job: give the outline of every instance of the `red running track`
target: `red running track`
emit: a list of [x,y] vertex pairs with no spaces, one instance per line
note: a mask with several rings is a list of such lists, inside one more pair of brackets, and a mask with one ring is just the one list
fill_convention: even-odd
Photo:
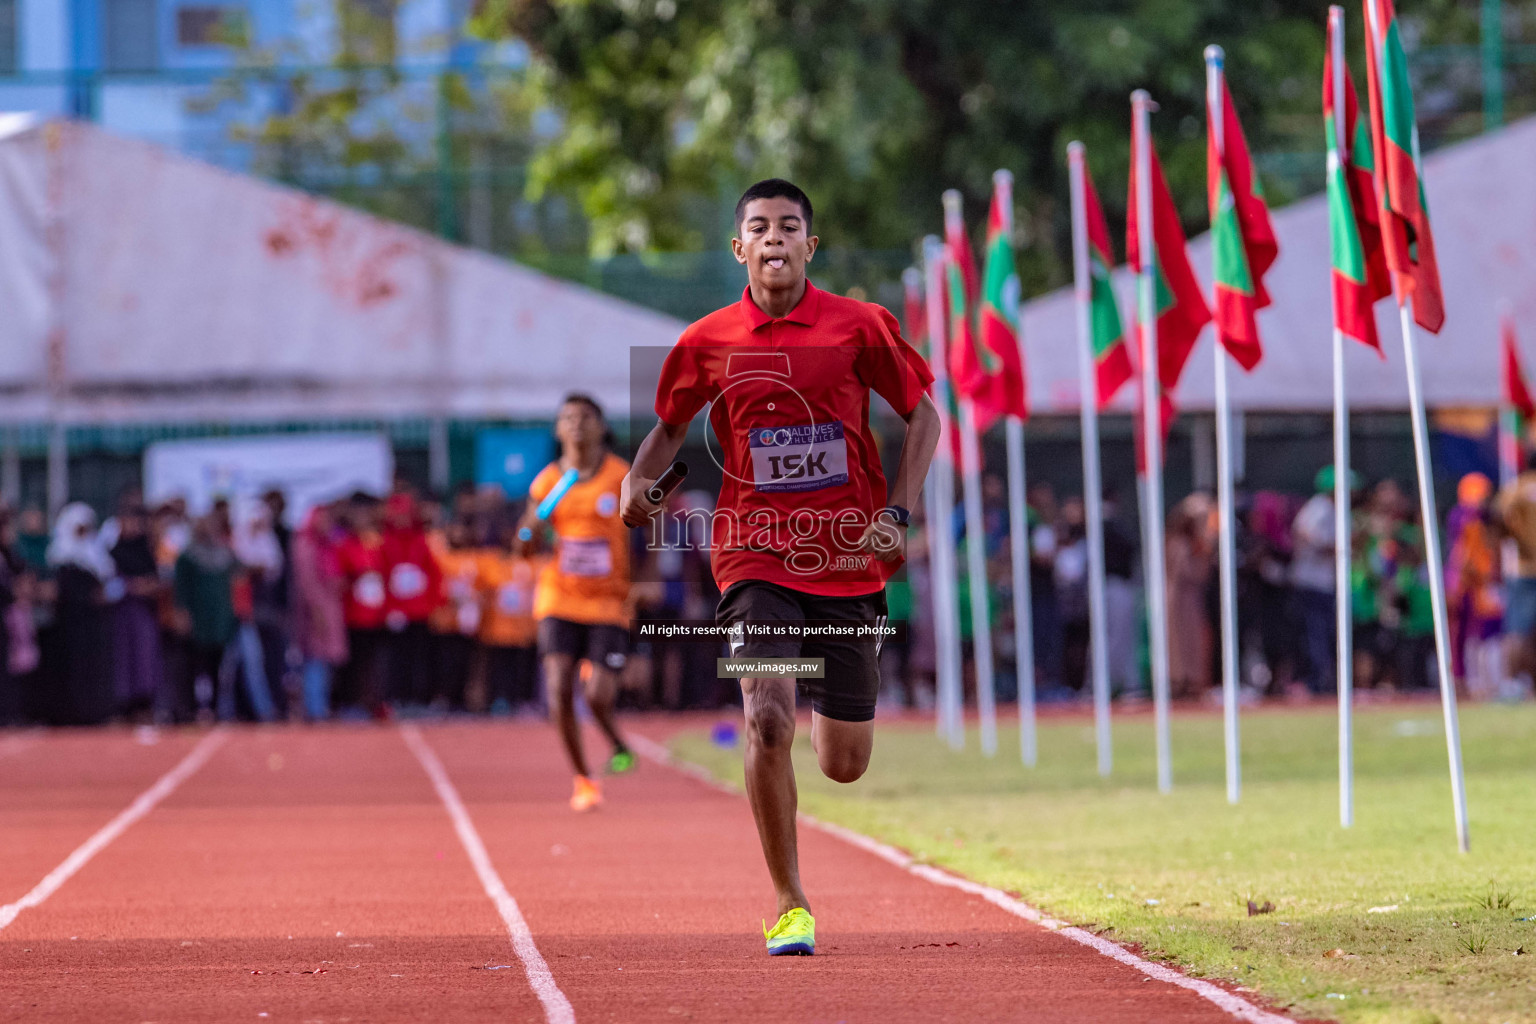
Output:
[[[398,727],[233,729],[202,766],[50,894],[0,930],[0,1021],[25,1021],[514,1022],[550,1020],[440,796]],[[602,811],[577,817],[565,806],[570,780],[551,730],[534,723],[465,723],[422,727],[421,736],[436,755],[576,1021],[1074,1021],[1211,1022],[1236,1019],[1214,1004],[961,892],[933,884],[823,832],[801,829],[802,867],[819,918],[817,957],[766,958],[758,926],[773,901],[746,801],[655,763],[610,782]],[[125,732],[103,732],[0,738],[0,902],[13,903],[194,748],[200,733],[165,733],[151,746]]]

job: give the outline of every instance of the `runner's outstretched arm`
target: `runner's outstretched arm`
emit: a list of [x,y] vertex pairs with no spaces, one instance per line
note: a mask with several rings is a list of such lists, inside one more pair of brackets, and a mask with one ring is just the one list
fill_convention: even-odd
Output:
[[621,488],[622,521],[629,527],[642,526],[662,507],[648,499],[647,492],[651,486],[672,464],[686,437],[688,424],[675,425],[659,420],[641,443]]
[[[926,393],[904,419],[907,426],[897,470],[889,492],[889,503],[910,510],[916,506],[940,437],[940,422],[937,409]],[[901,534],[882,517],[878,518],[866,529],[861,547],[890,562],[904,554],[904,541],[892,542],[892,533]]]

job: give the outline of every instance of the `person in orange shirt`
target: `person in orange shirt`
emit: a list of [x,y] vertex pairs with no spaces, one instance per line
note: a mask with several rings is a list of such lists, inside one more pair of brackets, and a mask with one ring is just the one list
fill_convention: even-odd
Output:
[[499,548],[484,549],[480,554],[478,583],[482,600],[483,612],[479,637],[486,650],[486,685],[488,702],[494,710],[537,704],[537,624],[534,614],[536,584],[545,559],[523,557],[510,543]]
[[[541,540],[546,524],[555,536],[553,556],[540,573],[536,587],[533,614],[538,623],[538,647],[543,660],[550,707],[576,774],[570,805],[581,812],[602,803],[601,789],[588,765],[575,712],[574,691],[578,663],[585,660],[591,668],[584,685],[588,707],[614,748],[607,767],[613,773],[631,770],[636,762],[614,724],[613,710],[619,679],[630,649],[626,603],[630,587],[629,530],[620,519],[619,494],[629,465],[610,451],[610,434],[601,409],[589,395],[571,394],[561,403],[554,430],[562,451],[559,458],[534,479],[518,536],[525,555]],[[578,476],[544,523],[537,520],[537,507],[572,469]]]
[[438,689],[436,696],[454,711],[465,711],[465,691],[477,636],[482,628],[483,613],[479,577],[483,553],[473,546],[469,524],[455,519],[429,535],[429,545],[443,575],[440,599],[429,620],[435,654],[433,660]]

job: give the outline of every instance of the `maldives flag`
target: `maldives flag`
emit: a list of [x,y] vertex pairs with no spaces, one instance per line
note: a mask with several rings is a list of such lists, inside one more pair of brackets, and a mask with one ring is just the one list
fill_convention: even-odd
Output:
[[[1338,69],[1344,96],[1344,138],[1346,149],[1339,154],[1362,246],[1373,301],[1391,295],[1392,288],[1381,231],[1381,214],[1375,183],[1376,165],[1369,123],[1360,119],[1357,93],[1350,73],[1347,66]],[[1330,18],[1330,48],[1325,54],[1325,67],[1323,105],[1330,146],[1334,139],[1331,118],[1335,116],[1332,82],[1332,32],[1342,30],[1342,12],[1337,30]]]
[[1089,247],[1091,341],[1097,380],[1097,403],[1101,409],[1110,402],[1121,387],[1135,375],[1131,355],[1124,333],[1117,298],[1112,285],[1111,272],[1115,262],[1107,223],[1084,156],[1082,174],[1086,231]]
[[978,414],[978,430],[984,430],[982,423],[1004,416],[1028,418],[1026,383],[1019,329],[1021,287],[1017,274],[1012,240],[1013,226],[1012,177],[1006,170],[994,173],[994,188],[989,211],[978,325],[981,351],[993,355],[998,370],[988,378],[984,392],[973,396]]
[[1221,144],[1218,148],[1214,111],[1208,109],[1208,197],[1211,225],[1216,327],[1218,340],[1246,371],[1251,371],[1263,357],[1254,313],[1271,302],[1261,280],[1277,256],[1278,244],[1225,77],[1221,76]]
[[1503,351],[1503,400],[1521,419],[1521,434],[1525,425],[1536,418],[1536,402],[1532,399],[1519,360],[1514,324],[1509,315],[1501,317],[1501,336]]
[[959,192],[949,191],[944,194],[945,222],[945,261],[948,322],[946,353],[952,384],[958,396],[969,397],[983,388],[986,377],[998,368],[978,348],[971,318],[979,289],[977,270],[963,221]]
[[[1146,143],[1149,159],[1153,234],[1156,322],[1158,345],[1158,378],[1162,389],[1171,392],[1176,386],[1201,330],[1212,318],[1189,262],[1185,237],[1176,208],[1167,187],[1155,149],[1148,138]],[[1137,274],[1142,272],[1144,258],[1139,233],[1137,149],[1142,144],[1133,127],[1132,153],[1127,218],[1127,262]]]
[[1387,262],[1395,282],[1399,304],[1412,298],[1415,320],[1430,333],[1438,333],[1444,322],[1444,303],[1422,177],[1415,116],[1409,76],[1392,0],[1364,0],[1367,43],[1367,72],[1373,149],[1377,159],[1376,182]]
[[[1344,335],[1371,346],[1383,355],[1372,309],[1376,301],[1392,293],[1382,243],[1370,135],[1358,117],[1358,101],[1348,68],[1333,66],[1334,32],[1342,31],[1341,18],[1330,18],[1323,84],[1323,105],[1328,154],[1327,184],[1332,262],[1332,287],[1335,328]],[[1335,96],[1342,93],[1344,108],[1343,138],[1348,149],[1339,150]]]
[[[986,297],[993,306],[991,316],[982,316],[984,330],[978,331],[972,321],[972,311],[976,309],[981,285],[961,213],[959,192],[945,193],[945,233],[949,327],[947,356],[956,395],[973,403],[977,434],[984,433],[1000,415],[1024,415],[1022,368],[1016,336],[1018,285],[1012,270],[1011,248],[1007,248],[1008,268],[989,269],[989,289],[994,274],[999,278],[998,291]],[[1006,303],[1006,278],[1013,277],[1012,317],[1001,305]],[[989,222],[989,263],[991,243],[1000,238],[1005,247],[1009,246],[1005,233],[994,231]],[[987,319],[995,322],[986,328]]]

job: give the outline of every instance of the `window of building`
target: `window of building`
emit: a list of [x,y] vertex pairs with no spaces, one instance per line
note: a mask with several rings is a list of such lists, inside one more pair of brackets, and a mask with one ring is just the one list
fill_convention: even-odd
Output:
[[19,64],[18,41],[16,29],[17,13],[17,0],[0,0],[0,74],[15,74]]
[[139,71],[155,69],[159,63],[158,30],[156,0],[102,0],[102,67],[108,71]]
[[249,42],[249,21],[246,10],[241,7],[202,4],[179,7],[176,13],[176,38],[179,46],[192,47],[222,46],[245,49]]

